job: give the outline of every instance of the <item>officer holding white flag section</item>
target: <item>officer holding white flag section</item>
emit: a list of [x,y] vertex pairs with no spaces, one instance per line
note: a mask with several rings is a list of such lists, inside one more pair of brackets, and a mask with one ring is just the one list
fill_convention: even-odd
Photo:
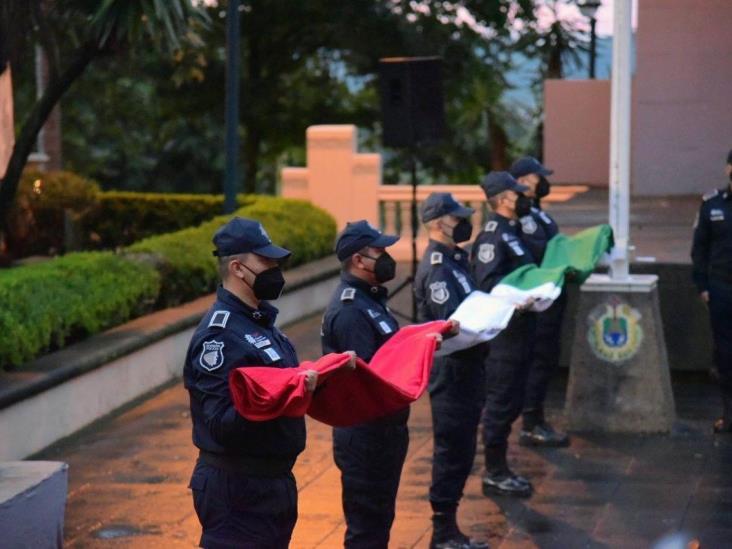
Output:
[[[533,490],[529,480],[512,472],[507,463],[507,446],[512,424],[521,413],[527,376],[532,357],[535,326],[535,313],[517,310],[513,315],[507,327],[492,340],[490,354],[485,363],[486,373],[486,401],[483,413],[483,428],[486,474],[483,479],[483,490],[486,495],[494,494],[529,497]],[[470,260],[474,279],[480,290],[490,292],[502,278],[521,266],[534,263],[534,257],[520,237],[519,218],[530,212],[530,200],[523,195],[529,188],[520,184],[508,172],[490,172],[481,184],[492,211],[483,230],[473,244]]]
[[[429,388],[434,440],[432,479],[429,496],[433,514],[433,532],[430,549],[486,549],[488,544],[471,540],[458,529],[456,514],[465,484],[473,465],[477,444],[477,428],[485,398],[484,385],[484,358],[488,351],[487,343],[479,343],[469,348],[435,358],[430,377]],[[430,240],[417,271],[414,288],[417,301],[420,322],[447,319],[467,296],[476,289],[470,270],[467,252],[456,244],[470,240],[472,232],[471,216],[475,211],[462,205],[449,193],[431,193],[422,205],[421,218],[428,231]]]
[[[519,444],[526,446],[567,446],[570,440],[566,434],[555,430],[545,419],[544,404],[550,379],[558,367],[561,347],[561,334],[562,322],[567,300],[564,290],[548,309],[538,314],[533,357],[528,375],[523,412],[523,426],[519,436]],[[553,173],[533,157],[527,156],[519,159],[511,166],[510,171],[518,182],[528,187],[525,194],[533,202],[530,212],[519,219],[522,238],[539,264],[542,260],[549,241],[560,232],[552,216],[541,209],[541,199],[550,193],[550,182],[545,178]]]

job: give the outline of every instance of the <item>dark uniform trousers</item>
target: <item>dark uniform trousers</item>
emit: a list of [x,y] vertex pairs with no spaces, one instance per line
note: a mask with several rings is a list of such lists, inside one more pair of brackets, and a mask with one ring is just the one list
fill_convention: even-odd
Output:
[[[486,398],[482,421],[485,448],[506,448],[512,425],[522,411],[528,374],[533,356],[534,334],[536,327],[536,313],[516,311],[508,325],[491,343],[491,352],[485,363],[485,381]],[[491,467],[492,463],[487,463],[487,468]]]
[[409,441],[407,425],[401,422],[371,422],[351,427],[333,429],[334,459],[341,472],[342,484],[342,502],[347,524],[345,547],[355,549],[387,549],[390,529],[395,517],[395,502],[403,464],[406,457]]
[[728,398],[732,398],[732,273],[730,273],[730,281],[722,280],[712,275],[708,280],[709,302],[709,308],[713,339],[713,345],[714,361],[718,371],[720,386],[723,395]]
[[432,478],[429,497],[434,510],[442,512],[454,511],[463,494],[464,485],[472,469],[477,446],[477,429],[485,399],[484,382],[484,362],[488,349],[487,344],[478,346],[443,357],[436,357],[430,377],[429,386],[434,443]]
[[297,489],[295,479],[291,471],[270,477],[255,476],[211,466],[199,460],[195,467],[190,483],[193,494],[194,508],[203,527],[203,533],[200,543],[205,549],[287,549],[297,518]]
[[561,331],[563,317],[567,302],[566,292],[562,292],[560,296],[547,310],[537,314],[536,319],[536,329],[534,340],[533,359],[529,370],[524,401],[524,424],[527,419],[535,423],[541,423],[544,419],[543,411],[545,399],[549,383],[558,366],[561,348]]

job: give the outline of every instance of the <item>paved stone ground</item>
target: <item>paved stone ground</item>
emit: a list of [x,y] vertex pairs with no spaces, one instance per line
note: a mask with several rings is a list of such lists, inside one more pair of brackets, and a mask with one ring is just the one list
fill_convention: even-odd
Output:
[[[480,456],[469,480],[459,517],[464,529],[476,537],[489,540],[493,548],[536,547],[646,547],[664,533],[680,528],[697,534],[707,548],[732,546],[732,440],[711,437],[708,426],[717,408],[713,388],[701,377],[677,380],[675,387],[680,427],[670,436],[635,437],[623,436],[574,436],[572,448],[542,451],[519,448],[513,439],[510,453],[516,469],[533,479],[538,492],[529,500],[487,499],[480,492]],[[65,533],[67,547],[110,547],[171,548],[196,546],[200,530],[186,486],[196,454],[191,443],[187,393],[178,383],[121,414],[101,422],[41,456],[70,463],[70,481]],[[339,475],[331,458],[330,428],[308,420],[308,444],[295,469],[300,491],[300,516],[291,547],[340,547],[344,529],[340,505]],[[425,397],[414,405],[410,423],[411,443],[398,498],[397,518],[392,533],[392,548],[427,547],[430,533],[430,512],[426,494],[430,477],[432,443],[428,402]],[[318,317],[292,325],[287,331],[305,359],[319,356]],[[560,426],[565,378],[556,378],[550,397],[550,412]]]

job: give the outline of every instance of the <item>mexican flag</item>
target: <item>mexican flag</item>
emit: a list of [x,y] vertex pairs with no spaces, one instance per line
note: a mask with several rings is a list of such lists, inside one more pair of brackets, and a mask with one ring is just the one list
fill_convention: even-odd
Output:
[[531,303],[530,309],[539,312],[547,309],[559,296],[568,277],[581,284],[588,278],[603,255],[609,251],[613,244],[612,228],[608,225],[601,225],[585,230],[573,236],[558,234],[549,241],[541,266],[526,265],[517,269],[502,279],[489,294],[478,291],[471,293],[450,318],[460,322],[460,334],[445,341],[437,354],[446,355],[491,339],[507,326],[516,308]]

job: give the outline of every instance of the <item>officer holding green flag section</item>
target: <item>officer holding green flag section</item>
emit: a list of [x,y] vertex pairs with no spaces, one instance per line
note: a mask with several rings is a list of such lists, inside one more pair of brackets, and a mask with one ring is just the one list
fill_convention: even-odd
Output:
[[[483,479],[483,491],[485,495],[494,494],[527,497],[534,491],[529,481],[511,471],[507,463],[507,446],[512,424],[521,413],[527,377],[532,358],[536,317],[535,313],[517,310],[513,315],[507,327],[492,340],[489,357],[485,361],[486,379],[486,401],[482,417],[486,473]],[[519,219],[530,212],[531,201],[523,195],[530,188],[520,184],[508,172],[491,172],[484,179],[481,185],[492,211],[483,230],[473,244],[470,258],[473,277],[480,290],[489,293],[501,279],[519,267],[536,262],[521,237]]]
[[[562,321],[566,305],[566,293],[564,290],[548,310],[538,313],[533,358],[529,371],[524,402],[523,417],[523,426],[519,436],[519,444],[526,446],[565,446],[569,444],[569,437],[564,433],[558,432],[545,420],[544,405],[549,382],[559,363]],[[519,218],[522,238],[531,251],[537,263],[541,264],[548,242],[559,233],[558,226],[552,217],[541,209],[541,199],[550,193],[550,182],[545,178],[553,173],[533,157],[527,156],[519,159],[510,167],[510,173],[522,184],[529,188],[524,194],[533,201],[530,213]]]

